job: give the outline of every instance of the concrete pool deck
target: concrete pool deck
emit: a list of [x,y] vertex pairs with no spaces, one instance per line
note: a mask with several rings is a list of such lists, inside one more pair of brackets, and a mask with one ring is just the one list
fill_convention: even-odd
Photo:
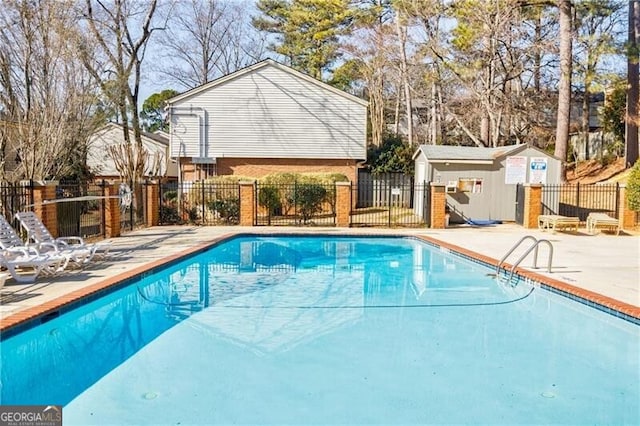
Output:
[[[525,229],[512,223],[488,227],[472,227],[464,226],[441,229],[322,228],[257,227],[222,226],[218,227],[178,226],[155,227],[138,230],[110,240],[112,244],[109,256],[105,259],[98,259],[83,269],[72,269],[56,277],[42,276],[33,284],[20,284],[9,278],[0,292],[0,331],[6,330],[31,319],[53,311],[68,303],[97,292],[127,277],[163,263],[169,257],[176,257],[223,237],[238,234],[266,234],[283,233],[361,235],[391,235],[416,236],[437,240],[454,249],[458,248],[479,254],[481,259],[500,260],[523,236],[530,235],[538,239],[547,239],[552,243],[554,252],[551,273],[546,272],[548,249],[542,244],[539,253],[537,274],[570,289],[579,295],[598,300],[602,304],[640,319],[640,236],[636,233],[588,235],[582,227],[577,234],[561,232],[553,233],[532,229]],[[530,244],[525,243],[505,261],[509,263],[515,262]],[[532,258],[530,253],[519,266],[531,271]]]

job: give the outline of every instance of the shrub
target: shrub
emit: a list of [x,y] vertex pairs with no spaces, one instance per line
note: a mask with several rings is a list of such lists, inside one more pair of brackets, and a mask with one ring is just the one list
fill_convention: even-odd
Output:
[[630,174],[628,178],[627,184],[626,191],[627,200],[631,209],[635,211],[640,211],[640,160],[638,160],[631,169]]
[[177,191],[175,190],[171,190],[163,192],[162,197],[163,195],[163,200],[168,202],[171,201],[176,201],[177,199]]
[[232,224],[237,224],[239,221],[240,206],[240,202],[238,198],[227,198],[229,199],[216,200],[209,202],[207,205],[208,208],[217,214],[220,219],[227,223]]
[[161,224],[182,224],[182,221],[178,212],[178,208],[174,205],[161,205],[159,213],[160,219]]
[[294,197],[298,211],[301,216],[303,223],[307,223],[312,216],[322,211],[322,205],[325,200],[327,195],[327,191],[321,184],[313,183],[300,183],[295,186],[295,192]]
[[267,185],[265,186],[259,186],[258,201],[259,205],[267,210],[268,225],[270,225],[272,216],[276,215],[277,211],[282,209],[282,203],[280,198],[280,194],[279,190],[277,186],[271,186]]

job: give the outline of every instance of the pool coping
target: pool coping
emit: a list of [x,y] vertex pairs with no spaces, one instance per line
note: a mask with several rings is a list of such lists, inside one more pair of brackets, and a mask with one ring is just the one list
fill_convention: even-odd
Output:
[[[258,236],[263,237],[288,236],[303,236],[312,237],[316,235],[327,237],[385,237],[410,238],[420,240],[437,247],[446,249],[456,254],[488,266],[497,267],[499,260],[432,237],[421,235],[384,234],[366,233],[355,233],[347,235],[335,233],[312,234],[292,231],[268,233],[240,232],[225,234],[163,258],[139,266],[81,289],[75,290],[67,294],[0,319],[0,337],[5,338],[18,333],[22,330],[46,321],[74,308],[127,285],[132,281],[157,268],[166,266],[187,257],[206,250],[216,245],[233,238]],[[543,288],[640,326],[640,308],[624,302],[564,282],[521,267],[516,267],[513,273],[522,278],[534,281]],[[513,265],[503,262],[501,270],[510,271]]]

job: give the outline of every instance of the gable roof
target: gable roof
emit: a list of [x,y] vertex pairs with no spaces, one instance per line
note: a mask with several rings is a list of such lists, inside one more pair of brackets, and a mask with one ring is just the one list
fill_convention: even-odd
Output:
[[448,145],[420,145],[413,156],[414,161],[421,152],[430,162],[435,163],[447,162],[462,163],[491,164],[496,160],[520,151],[528,147],[537,150],[543,155],[556,158],[538,148],[527,144],[518,144],[509,146],[486,148],[488,147],[446,146]]
[[[146,138],[165,146],[169,147],[169,138],[161,134],[154,133],[150,133],[141,131],[142,138]],[[122,124],[110,122],[95,132],[89,137],[92,137],[100,133],[104,133],[109,132],[115,130],[122,132],[124,127]],[[129,131],[131,134],[134,130],[129,127]]]
[[316,79],[310,76],[271,59],[267,59],[252,65],[244,68],[237,71],[204,84],[167,100],[167,104],[171,104],[178,102],[232,80],[254,72],[263,68],[271,66],[288,73],[296,77],[316,85],[324,89],[332,92],[347,99],[360,104],[364,106],[368,106],[368,102],[354,95],[348,93]]

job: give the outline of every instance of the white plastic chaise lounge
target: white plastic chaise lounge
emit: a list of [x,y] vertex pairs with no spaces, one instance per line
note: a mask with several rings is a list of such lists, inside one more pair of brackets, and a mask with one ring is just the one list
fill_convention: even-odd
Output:
[[61,268],[65,269],[70,261],[81,264],[84,260],[90,254],[88,250],[59,250],[55,245],[49,244],[37,244],[25,245],[21,238],[4,216],[0,214],[0,249],[10,251],[14,251],[25,252],[29,254],[40,255],[42,254],[49,255],[53,254],[65,257],[65,261]]
[[81,263],[87,263],[98,253],[103,256],[106,256],[111,246],[107,243],[86,243],[82,237],[78,236],[60,237],[55,239],[40,219],[34,212],[28,211],[16,213],[15,217],[20,223],[21,227],[27,234],[27,240],[37,244],[51,244],[60,251],[71,250],[85,252],[89,253],[81,261]]
[[16,248],[11,250],[0,250],[0,266],[6,269],[13,279],[20,283],[33,283],[40,274],[54,275],[64,270],[64,265],[66,261],[65,257],[53,254],[54,255],[34,254],[25,250]]
[[577,217],[570,217],[559,215],[538,215],[538,228],[543,231],[550,229],[554,233],[557,231],[572,230],[577,234],[580,223],[580,219]]
[[597,230],[602,229],[617,233],[615,235],[619,235],[621,228],[620,220],[616,218],[612,217],[605,213],[596,213],[592,212],[587,216],[586,222],[587,232],[592,235],[596,233]]

